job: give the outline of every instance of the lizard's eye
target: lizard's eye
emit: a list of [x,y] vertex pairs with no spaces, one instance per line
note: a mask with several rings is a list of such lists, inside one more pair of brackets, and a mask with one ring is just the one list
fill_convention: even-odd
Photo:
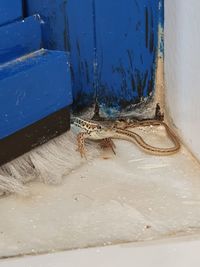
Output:
[[99,125],[98,124],[97,129],[101,130],[99,129],[101,129],[103,128]]

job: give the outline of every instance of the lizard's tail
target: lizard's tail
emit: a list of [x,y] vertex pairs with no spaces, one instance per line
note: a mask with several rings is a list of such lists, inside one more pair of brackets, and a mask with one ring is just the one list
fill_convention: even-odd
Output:
[[150,153],[151,154],[163,156],[168,155],[174,154],[178,152],[180,148],[180,143],[177,137],[167,125],[164,125],[168,135],[170,139],[173,143],[174,145],[173,147],[165,148],[161,148],[152,146],[145,142],[141,136],[134,132],[128,130],[116,129],[114,134],[112,137],[112,138],[117,139],[122,139],[133,142],[136,144],[146,152]]

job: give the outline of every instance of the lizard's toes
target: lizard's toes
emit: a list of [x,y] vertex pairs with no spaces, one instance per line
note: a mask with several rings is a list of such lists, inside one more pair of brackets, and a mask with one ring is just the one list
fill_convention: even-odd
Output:
[[80,153],[81,158],[83,158],[87,159],[86,156],[86,150],[78,147],[76,150],[77,151]]

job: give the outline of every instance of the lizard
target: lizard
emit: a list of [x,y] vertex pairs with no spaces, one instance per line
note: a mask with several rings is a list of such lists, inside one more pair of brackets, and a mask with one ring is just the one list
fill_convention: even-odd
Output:
[[[103,148],[106,147],[110,147],[114,151],[115,146],[112,139],[121,139],[129,141],[134,143],[138,145],[142,149],[146,152],[151,154],[163,156],[173,154],[179,151],[180,147],[180,143],[177,137],[173,131],[169,127],[165,122],[156,120],[152,120],[140,121],[136,120],[118,121],[110,127],[106,127],[98,123],[92,122],[76,117],[73,121],[73,124],[81,130],[82,130],[77,136],[78,148],[77,150],[81,153],[81,157],[86,156],[85,149],[85,139],[94,140],[96,141],[99,140],[102,142],[101,144]],[[132,131],[126,129],[129,128],[139,127],[140,126],[163,126],[165,129],[169,138],[173,142],[174,146],[167,148],[160,148],[152,146],[145,142],[141,136]]]

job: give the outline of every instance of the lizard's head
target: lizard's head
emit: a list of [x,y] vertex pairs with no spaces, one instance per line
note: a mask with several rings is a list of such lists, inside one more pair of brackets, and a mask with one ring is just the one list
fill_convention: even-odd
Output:
[[72,125],[73,125],[80,129],[81,129],[89,133],[89,132],[97,130],[97,129],[99,125],[95,123],[88,121],[85,120],[77,117],[76,117],[71,121]]
[[112,136],[113,130],[105,127],[97,123],[92,122],[81,119],[82,118],[74,118],[73,121],[73,125],[74,125],[78,128],[86,132],[87,132],[91,139],[100,140],[98,139],[108,138]]

